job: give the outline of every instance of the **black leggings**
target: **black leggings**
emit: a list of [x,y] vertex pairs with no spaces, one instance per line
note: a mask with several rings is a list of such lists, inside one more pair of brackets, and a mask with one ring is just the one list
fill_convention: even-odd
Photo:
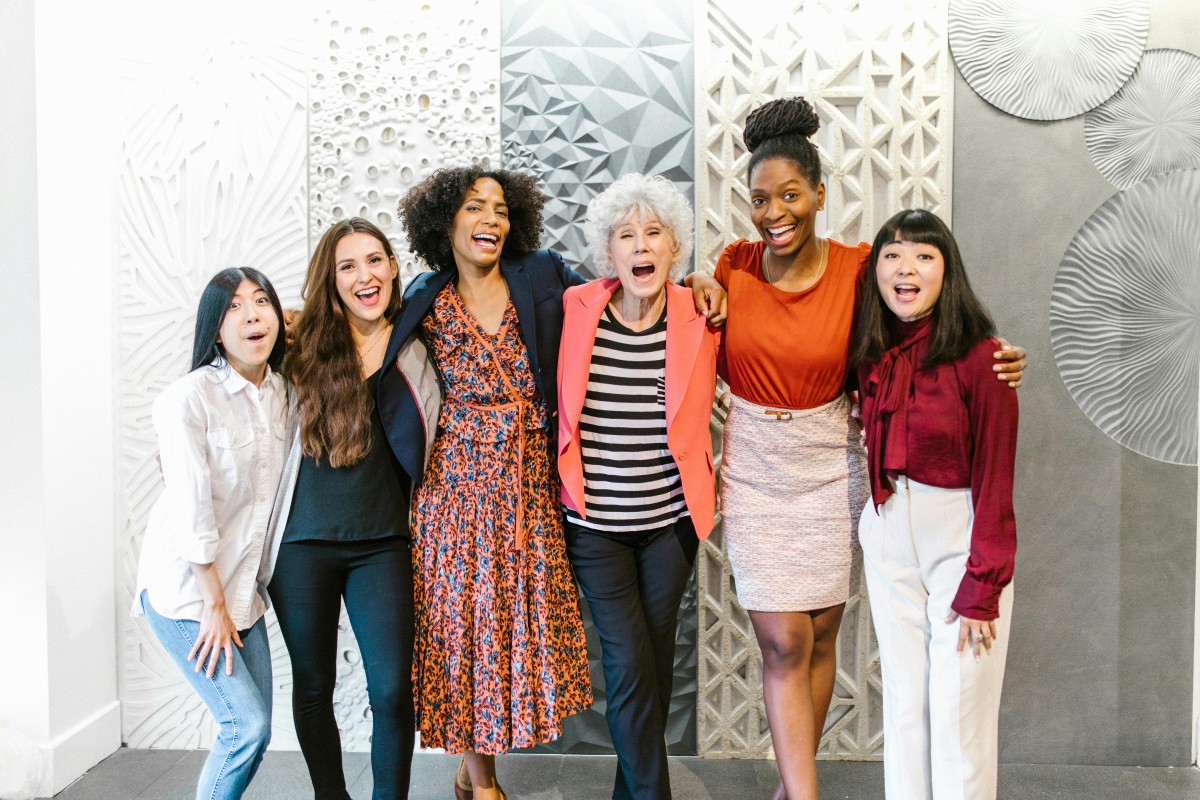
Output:
[[403,800],[408,794],[415,731],[411,671],[414,632],[411,548],[407,539],[391,538],[360,542],[301,541],[282,543],[269,590],[291,661],[293,678],[293,713],[296,732],[314,787],[316,800],[349,800],[342,765],[341,743],[332,705],[336,676],[338,623],[343,598],[362,655],[372,716],[371,762],[374,785],[372,800]]

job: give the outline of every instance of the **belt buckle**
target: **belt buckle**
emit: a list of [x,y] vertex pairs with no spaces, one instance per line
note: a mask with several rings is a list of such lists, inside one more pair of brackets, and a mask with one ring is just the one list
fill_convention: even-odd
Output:
[[788,421],[792,420],[792,412],[784,410],[767,409],[763,411],[765,415],[773,415],[776,421]]

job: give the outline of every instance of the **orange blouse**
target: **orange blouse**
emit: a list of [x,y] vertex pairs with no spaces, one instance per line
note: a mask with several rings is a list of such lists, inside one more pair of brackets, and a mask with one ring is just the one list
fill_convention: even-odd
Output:
[[847,364],[854,316],[858,301],[857,279],[871,249],[865,242],[853,247],[830,240],[826,271],[812,287],[800,292],[785,292],[766,282],[761,270],[764,242],[741,239],[727,246],[718,260],[714,277],[728,292],[728,315],[718,369],[735,395],[758,405],[790,409],[808,409],[829,403],[845,390],[848,369]]

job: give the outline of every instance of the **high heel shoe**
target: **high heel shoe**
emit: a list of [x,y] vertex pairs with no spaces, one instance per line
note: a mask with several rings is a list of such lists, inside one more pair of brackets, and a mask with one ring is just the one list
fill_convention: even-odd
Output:
[[456,800],[473,800],[473,788],[468,774],[464,780],[463,775],[465,764],[465,754],[456,769],[455,776],[455,796]]

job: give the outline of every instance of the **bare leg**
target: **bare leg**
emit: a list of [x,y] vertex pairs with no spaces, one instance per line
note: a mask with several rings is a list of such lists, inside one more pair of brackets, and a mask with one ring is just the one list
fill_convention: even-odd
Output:
[[819,745],[832,697],[836,675],[836,645],[845,606],[843,603],[822,610],[810,612],[813,630],[813,651],[810,666],[810,682],[812,689],[816,743]]
[[810,666],[813,644],[813,621],[807,612],[751,612],[750,616],[763,658],[764,700],[778,767],[788,800],[816,800],[818,793],[815,769],[816,742],[814,738],[813,705],[810,681]]
[[504,796],[496,779],[495,756],[485,755],[466,750],[465,757],[466,769],[470,776],[474,800],[501,800]]
[[815,757],[832,694],[836,669],[836,641],[844,606],[840,604],[829,608],[810,612],[749,612],[764,659],[764,699],[781,781],[772,800],[814,800],[818,797]]

